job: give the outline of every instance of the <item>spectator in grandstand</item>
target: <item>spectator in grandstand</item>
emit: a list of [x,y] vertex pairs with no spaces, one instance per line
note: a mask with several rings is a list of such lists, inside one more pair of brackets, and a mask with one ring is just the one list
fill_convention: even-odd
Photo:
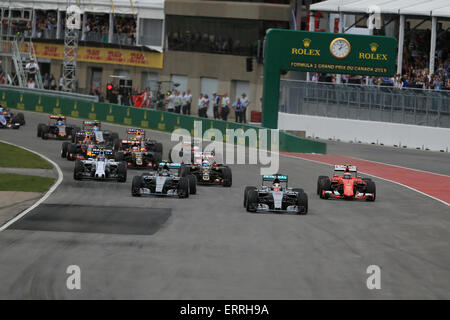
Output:
[[395,74],[394,76],[393,85],[395,89],[401,89],[403,86],[403,82],[400,74]]
[[136,22],[135,18],[131,17],[116,17],[114,25],[115,41],[120,44],[127,45],[135,45]]

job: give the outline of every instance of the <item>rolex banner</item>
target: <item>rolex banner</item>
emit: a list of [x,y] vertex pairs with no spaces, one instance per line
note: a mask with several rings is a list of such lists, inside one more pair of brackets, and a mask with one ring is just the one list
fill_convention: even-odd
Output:
[[269,29],[266,35],[265,46],[263,102],[262,125],[271,128],[278,128],[278,112],[280,81],[280,73],[288,70],[334,74],[345,74],[375,76],[393,76],[396,70],[397,48],[397,40],[392,37],[333,33],[301,31],[278,29]]

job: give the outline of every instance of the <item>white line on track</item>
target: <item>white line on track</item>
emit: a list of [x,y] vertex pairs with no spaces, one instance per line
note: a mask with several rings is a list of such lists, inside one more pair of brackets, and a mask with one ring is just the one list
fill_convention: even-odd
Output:
[[[442,203],[445,205],[450,206],[450,204],[442,200],[425,193],[421,191],[411,187],[398,182],[370,174],[362,171],[357,171],[366,175],[380,179],[389,182],[399,185],[426,196]],[[282,154],[282,156],[288,157],[290,158],[303,160],[330,166],[334,166],[333,165],[328,163],[315,160],[307,159],[290,155]],[[401,168],[419,171],[421,171],[426,173],[435,174],[430,172],[415,169],[405,168],[407,167],[395,166]],[[377,162],[377,163],[386,165],[390,165],[391,164],[380,163],[382,162]],[[374,162],[376,161],[367,160],[365,160],[364,161]],[[362,160],[364,159],[353,158],[358,160]],[[442,176],[449,177],[445,175],[444,175]]]
[[30,207],[22,212],[18,215],[13,218],[0,227],[0,233],[6,229],[11,225],[23,217],[38,206],[48,198],[56,189],[60,185],[63,180],[63,174],[60,167],[53,161],[47,157],[35,151],[6,141],[0,140],[0,142],[15,146],[23,149],[33,153],[41,157],[52,164],[56,169],[58,173],[58,178],[56,182],[52,186],[45,194],[45,195],[36,202]]

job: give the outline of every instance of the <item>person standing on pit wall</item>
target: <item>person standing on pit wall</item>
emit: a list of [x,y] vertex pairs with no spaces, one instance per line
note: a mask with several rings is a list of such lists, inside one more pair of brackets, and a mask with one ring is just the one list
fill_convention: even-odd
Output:
[[180,92],[181,91],[176,90],[175,93],[175,113],[180,113],[181,111],[182,100],[182,96]]
[[213,94],[213,115],[215,120],[220,119],[220,115],[219,111],[220,105],[220,97],[215,91]]
[[181,100],[182,104],[181,102],[182,107],[181,108],[181,112],[182,114],[186,114],[187,102],[187,96],[185,91],[183,91],[181,96]]
[[189,114],[190,116],[191,112],[192,96],[190,89],[187,90],[186,101],[186,112],[183,114]]
[[242,103],[240,98],[238,97],[236,101],[232,106],[235,112],[235,122],[239,123],[242,122],[242,107],[243,109]]
[[241,118],[243,121],[243,123],[247,123],[246,120],[246,111],[249,104],[250,103],[246,94],[247,93],[243,93],[242,96],[241,102],[243,107],[241,113]]
[[224,93],[221,99],[221,116],[222,120],[227,121],[228,115],[230,111],[230,100],[227,93]]
[[207,113],[207,112],[209,108],[210,101],[208,96],[206,93],[203,98],[203,104],[202,113],[202,117],[207,118],[208,118]]
[[202,117],[203,102],[204,98],[203,94],[201,92],[198,100],[198,116],[201,117]]
[[167,103],[167,111],[172,112],[174,112],[175,108],[175,97],[174,92],[168,92]]

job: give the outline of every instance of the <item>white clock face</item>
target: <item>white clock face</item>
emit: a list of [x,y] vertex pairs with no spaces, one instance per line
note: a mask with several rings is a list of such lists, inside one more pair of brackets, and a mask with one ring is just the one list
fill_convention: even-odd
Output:
[[350,46],[348,42],[344,39],[337,39],[332,42],[332,43],[330,47],[330,50],[333,56],[337,58],[344,58],[349,54],[350,50]]

